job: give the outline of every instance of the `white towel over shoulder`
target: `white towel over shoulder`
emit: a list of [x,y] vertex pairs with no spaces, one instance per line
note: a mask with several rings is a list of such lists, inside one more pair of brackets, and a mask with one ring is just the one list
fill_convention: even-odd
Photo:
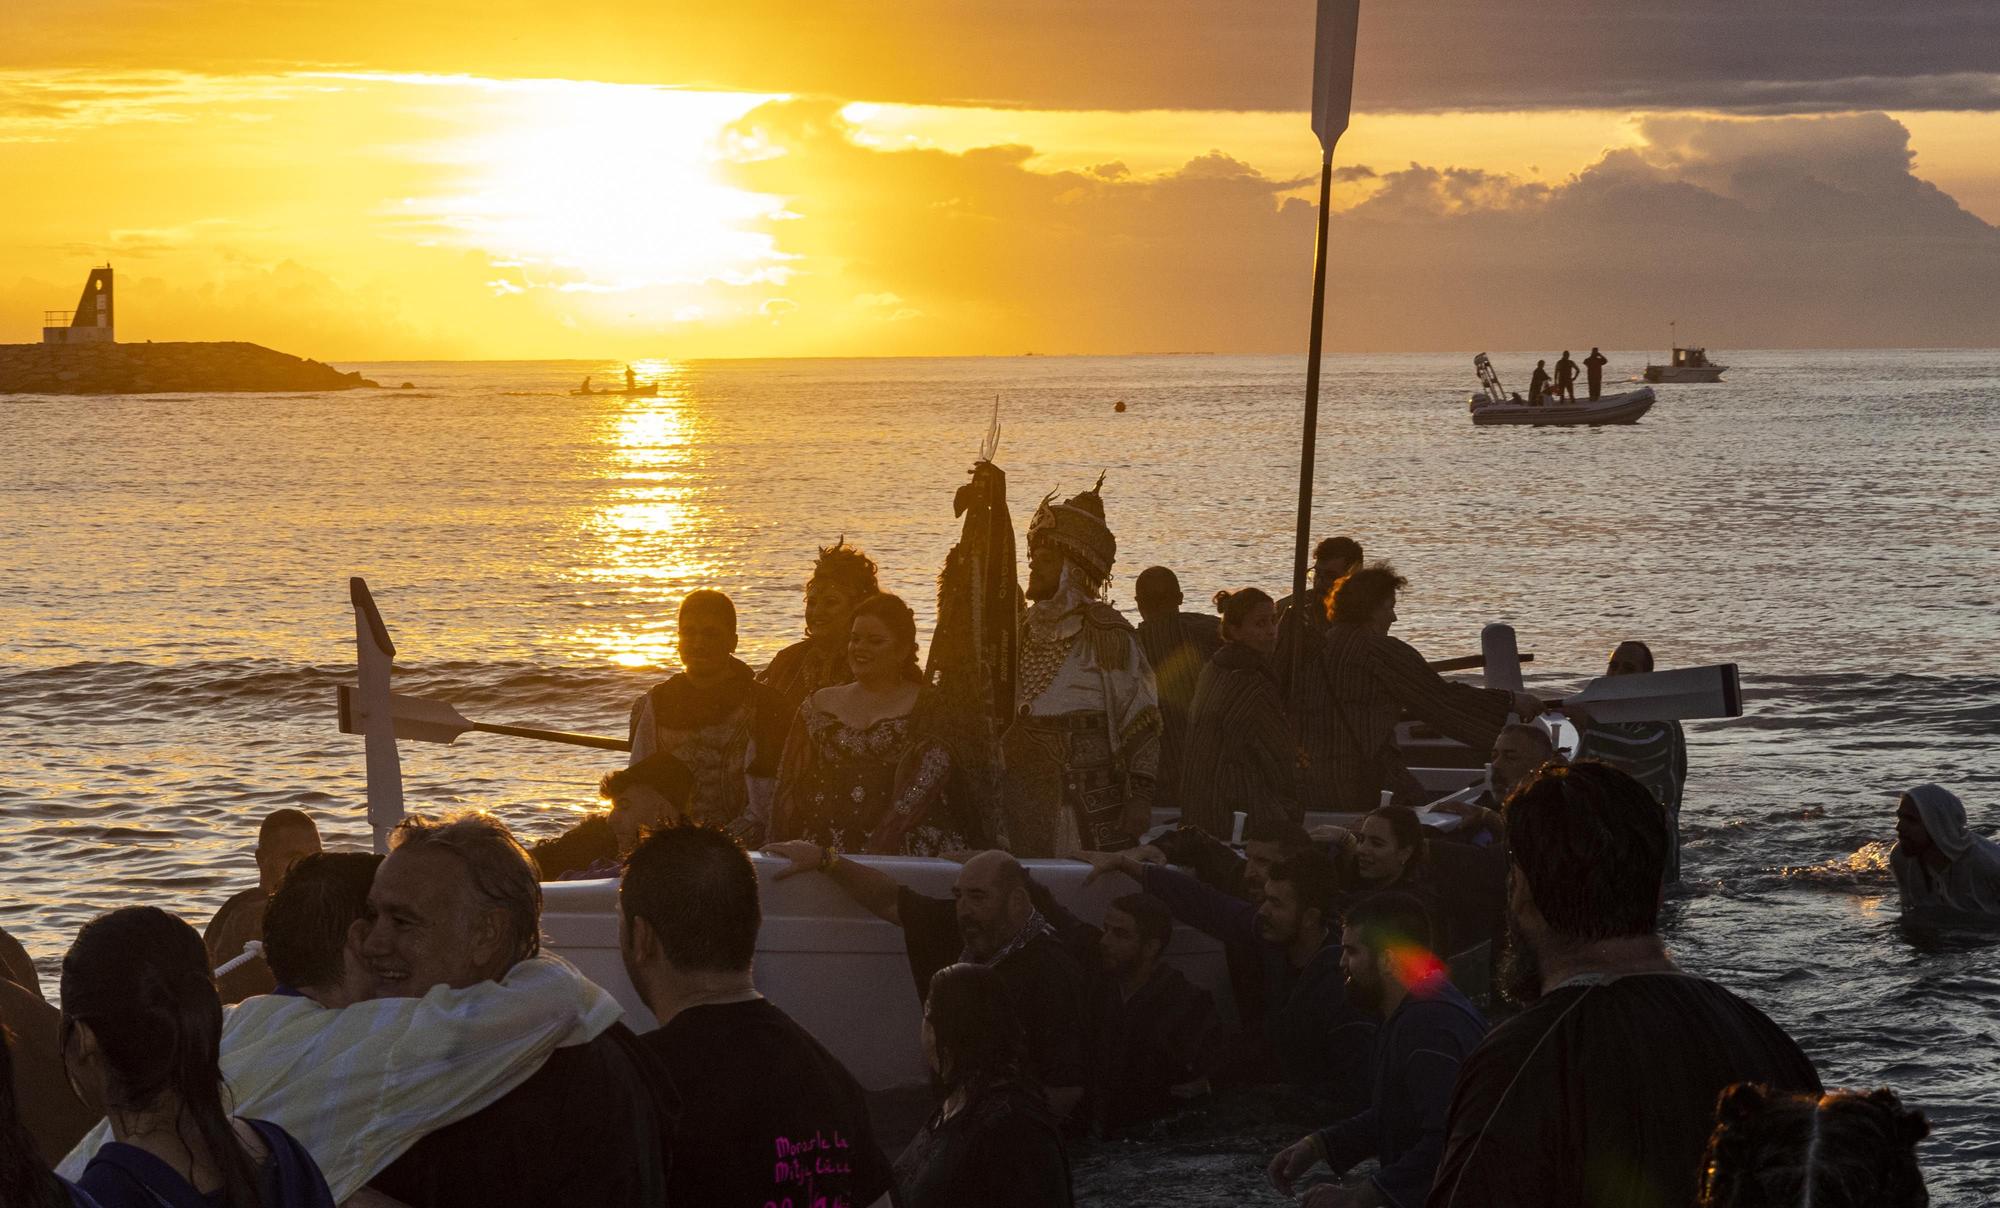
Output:
[[[590,1042],[619,1020],[622,1011],[611,995],[557,956],[540,956],[520,962],[498,983],[490,981],[462,989],[436,988],[421,998],[383,998],[328,1011],[306,998],[270,995],[249,998],[226,1013],[220,1063],[236,1115],[274,1122],[295,1137],[319,1164],[337,1203],[358,1190],[426,1134],[478,1112],[528,1079],[556,1048]],[[113,1138],[108,1123],[100,1123],[60,1164],[65,1177],[77,1178],[99,1147]]]

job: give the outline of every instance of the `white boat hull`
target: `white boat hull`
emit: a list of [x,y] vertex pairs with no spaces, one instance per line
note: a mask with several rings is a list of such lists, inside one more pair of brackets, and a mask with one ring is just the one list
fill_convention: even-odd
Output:
[[1727,366],[1682,367],[1648,365],[1643,374],[1645,381],[1653,383],[1717,383]]
[[1470,400],[1471,417],[1474,425],[1589,426],[1634,423],[1650,409],[1656,400],[1655,392],[1648,386],[1634,391],[1604,396],[1598,400],[1544,404],[1540,406],[1509,402],[1492,402],[1482,395],[1473,395]]
[[[827,878],[812,873],[775,881],[781,861],[755,855],[764,911],[754,966],[757,988],[823,1043],[869,1091],[924,1086],[929,1078],[920,1052],[920,1009],[900,929],[865,912]],[[656,1024],[627,977],[618,948],[617,882],[604,880],[544,884],[544,944],[612,993],[627,1011],[626,1025],[643,1032]],[[1095,926],[1112,900],[1139,887],[1121,874],[1083,885],[1090,866],[1070,860],[1030,860],[1023,864],[1073,914]],[[1233,1020],[1234,1007],[1223,949],[1216,941],[1192,928],[1177,925],[1167,959],[1212,996],[1224,1018]],[[920,893],[948,898],[960,866],[941,859],[863,856],[845,857],[880,869]]]

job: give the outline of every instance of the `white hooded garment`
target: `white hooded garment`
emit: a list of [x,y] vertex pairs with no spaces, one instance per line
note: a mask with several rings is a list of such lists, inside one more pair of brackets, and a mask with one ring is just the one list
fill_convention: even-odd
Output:
[[1906,795],[1915,803],[1926,831],[1949,862],[1943,869],[1931,869],[1897,844],[1889,858],[1906,912],[1966,916],[2000,923],[2000,843],[1970,831],[1964,805],[1956,795],[1932,783],[1910,789]]

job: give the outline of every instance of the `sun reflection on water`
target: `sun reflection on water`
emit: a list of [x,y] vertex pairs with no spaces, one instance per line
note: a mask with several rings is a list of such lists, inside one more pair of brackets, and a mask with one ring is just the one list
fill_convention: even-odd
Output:
[[[580,625],[570,639],[590,654],[625,667],[663,666],[675,662],[675,609],[682,595],[716,573],[705,534],[709,520],[700,503],[690,454],[700,445],[698,416],[669,361],[635,361],[630,365],[640,383],[658,383],[658,396],[607,398],[597,429],[606,486],[600,503],[580,524],[591,553],[577,570],[578,576],[616,589],[615,618]],[[605,372],[606,380],[622,381],[622,364]]]

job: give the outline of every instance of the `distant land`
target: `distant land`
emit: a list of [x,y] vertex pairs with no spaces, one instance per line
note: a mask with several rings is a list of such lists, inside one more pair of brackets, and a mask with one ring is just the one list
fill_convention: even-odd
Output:
[[90,395],[101,394],[330,391],[378,386],[357,371],[344,373],[324,363],[294,356],[249,342],[205,342],[38,344],[0,345],[0,394]]

